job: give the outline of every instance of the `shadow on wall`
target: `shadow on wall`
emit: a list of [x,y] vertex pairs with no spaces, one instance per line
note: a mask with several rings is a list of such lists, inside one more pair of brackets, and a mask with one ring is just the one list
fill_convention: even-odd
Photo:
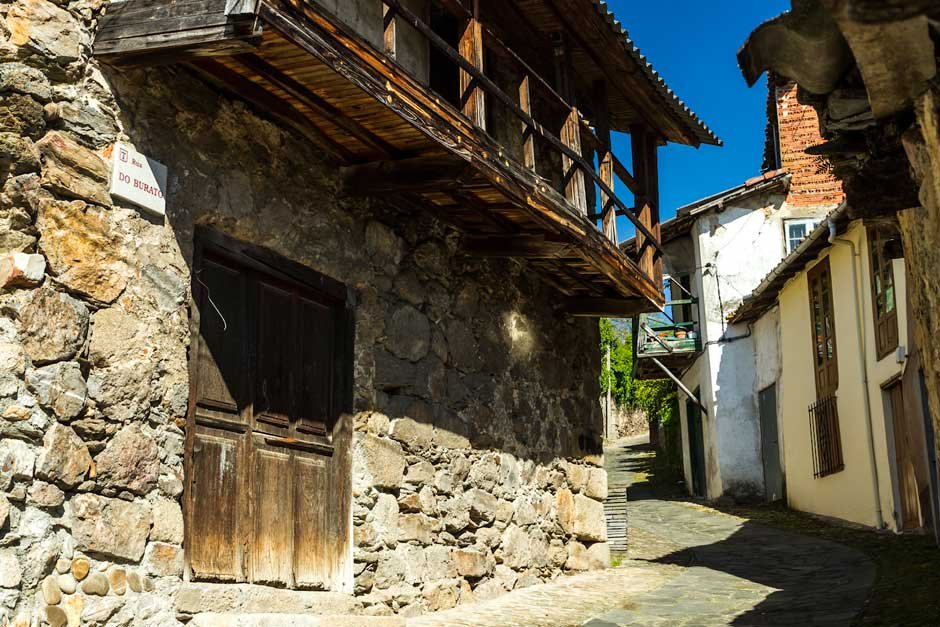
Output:
[[[124,69],[103,68],[121,109],[123,124],[137,148],[169,166],[170,173],[167,218],[177,242],[179,259],[192,270],[195,226],[207,226],[240,240],[262,246],[353,288],[355,295],[354,412],[378,411],[393,418],[404,417],[470,442],[474,449],[496,449],[539,462],[601,454],[603,421],[599,405],[599,334],[595,320],[563,318],[553,311],[557,296],[518,262],[505,260],[482,261],[459,254],[457,236],[426,211],[396,208],[383,199],[345,197],[339,193],[335,167],[311,143],[252,114],[245,104],[220,95],[184,68]],[[231,390],[240,383],[227,381]]]

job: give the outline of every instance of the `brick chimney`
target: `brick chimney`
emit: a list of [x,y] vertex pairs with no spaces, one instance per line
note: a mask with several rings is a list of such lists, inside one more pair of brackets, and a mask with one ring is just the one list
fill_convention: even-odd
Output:
[[765,168],[786,170],[792,177],[787,202],[793,205],[807,206],[820,205],[837,205],[845,199],[841,182],[834,177],[827,168],[827,163],[820,157],[808,155],[804,152],[806,148],[823,143],[824,139],[820,136],[818,116],[813,107],[797,102],[797,84],[793,82],[778,82],[771,77],[768,110],[770,124],[765,162]]

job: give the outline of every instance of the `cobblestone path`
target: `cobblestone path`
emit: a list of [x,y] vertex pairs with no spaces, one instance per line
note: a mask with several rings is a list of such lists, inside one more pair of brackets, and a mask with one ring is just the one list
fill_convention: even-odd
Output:
[[693,503],[661,499],[649,489],[645,474],[650,453],[640,440],[626,441],[606,451],[611,487],[628,486],[629,552],[620,567],[603,572],[562,578],[552,583],[516,591],[494,600],[409,620],[408,627],[617,627],[631,625],[655,627],[848,626],[860,612],[874,579],[874,567],[864,555],[845,546],[758,525]]

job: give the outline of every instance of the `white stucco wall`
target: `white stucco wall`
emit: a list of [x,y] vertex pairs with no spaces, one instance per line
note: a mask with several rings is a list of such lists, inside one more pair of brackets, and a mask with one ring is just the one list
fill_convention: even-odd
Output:
[[706,449],[709,497],[715,498],[726,492],[738,497],[757,497],[763,492],[763,469],[761,459],[757,392],[773,373],[768,371],[761,372],[755,359],[756,350],[754,330],[742,325],[729,325],[726,319],[785,256],[784,220],[811,217],[821,220],[834,206],[807,208],[787,205],[783,194],[765,193],[747,198],[719,210],[706,211],[695,223],[692,230],[697,272],[694,281],[700,300],[700,328],[705,346],[704,359],[696,380],[691,380],[691,371],[685,381],[690,388],[700,387],[709,415],[706,425]]

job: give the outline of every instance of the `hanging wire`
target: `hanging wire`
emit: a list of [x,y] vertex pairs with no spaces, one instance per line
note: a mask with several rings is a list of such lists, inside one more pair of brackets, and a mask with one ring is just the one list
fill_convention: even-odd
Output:
[[199,275],[202,273],[203,269],[200,269],[194,273],[197,281],[206,291],[207,300],[223,322],[223,331],[227,331],[227,323],[222,313],[216,303],[212,300],[210,287],[206,283],[202,281]]

